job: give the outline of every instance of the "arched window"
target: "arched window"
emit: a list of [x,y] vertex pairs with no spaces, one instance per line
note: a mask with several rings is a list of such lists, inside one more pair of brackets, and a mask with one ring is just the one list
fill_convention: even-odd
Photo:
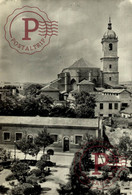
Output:
[[112,67],[111,63],[109,66],[110,70]]
[[76,80],[73,78],[71,81],[71,86],[72,90],[75,90],[77,87]]
[[109,45],[109,50],[112,50],[113,48],[113,44],[111,42]]
[[27,140],[31,143],[33,143],[33,135],[28,135],[27,138]]

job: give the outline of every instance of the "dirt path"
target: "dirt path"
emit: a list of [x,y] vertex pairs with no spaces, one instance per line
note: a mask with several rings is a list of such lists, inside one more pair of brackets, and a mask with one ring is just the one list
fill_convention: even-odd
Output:
[[59,184],[61,183],[62,184],[66,183],[68,181],[69,167],[64,166],[62,167],[57,167],[51,168],[51,175],[47,177],[46,178],[46,182],[42,183],[41,186],[43,189],[42,193],[40,194],[45,195],[43,194],[52,195],[58,195],[57,189],[59,188]]

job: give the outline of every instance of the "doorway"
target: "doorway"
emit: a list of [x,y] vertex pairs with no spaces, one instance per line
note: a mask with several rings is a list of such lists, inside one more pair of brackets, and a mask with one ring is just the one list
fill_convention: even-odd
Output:
[[64,137],[63,142],[63,150],[64,152],[69,151],[69,137]]

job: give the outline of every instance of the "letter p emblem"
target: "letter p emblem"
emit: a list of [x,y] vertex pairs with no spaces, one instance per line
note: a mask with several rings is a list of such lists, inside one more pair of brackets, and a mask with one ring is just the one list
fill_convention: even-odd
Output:
[[[93,153],[91,154],[95,155],[95,172],[92,173],[92,175],[99,175],[102,173],[98,172],[98,168],[101,167],[105,166],[108,162],[108,155],[104,153]],[[103,164],[99,164],[98,161],[99,155],[103,155],[105,158],[105,162]]]
[[[29,32],[33,32],[37,30],[39,26],[39,23],[37,19],[33,18],[23,18],[21,19],[25,21],[25,37],[21,39],[24,40],[31,40],[31,38],[29,38]],[[29,21],[33,21],[35,23],[35,27],[31,29],[29,29]]]

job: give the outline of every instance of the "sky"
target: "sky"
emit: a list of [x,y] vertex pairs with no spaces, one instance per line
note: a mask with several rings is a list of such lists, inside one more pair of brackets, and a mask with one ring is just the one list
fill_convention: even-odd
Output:
[[[111,17],[112,27],[119,39],[118,47],[119,65],[119,77],[120,81],[128,81],[132,80],[132,0],[0,0],[0,81],[21,82],[25,82],[46,83],[56,79],[58,74],[65,68],[73,64],[77,59],[83,58],[95,66],[101,68],[102,47],[101,42],[103,35],[107,29],[109,16]],[[21,54],[10,48],[8,43],[5,38],[4,26],[6,22],[6,18],[17,8],[20,8],[26,5],[35,6],[46,12],[51,20],[57,20],[59,29],[58,36],[52,36],[51,39],[50,44],[44,48],[41,52],[33,54],[34,55]]]

